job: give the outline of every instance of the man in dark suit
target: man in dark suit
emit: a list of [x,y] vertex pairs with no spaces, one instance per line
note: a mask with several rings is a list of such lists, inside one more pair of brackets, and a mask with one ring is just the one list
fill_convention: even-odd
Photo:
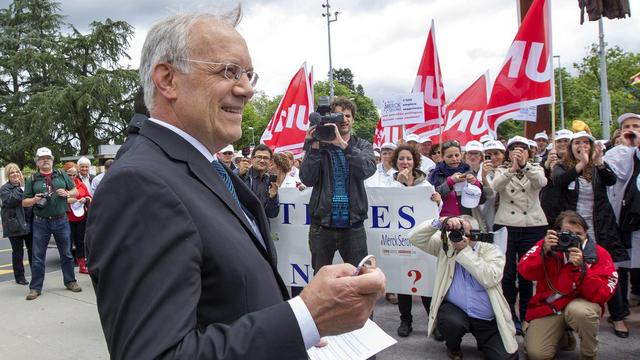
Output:
[[228,144],[240,139],[243,107],[252,96],[257,76],[253,71],[246,43],[234,28],[240,17],[240,8],[231,14],[219,15],[203,14],[175,16],[157,23],[149,32],[141,56],[140,73],[150,117],[129,150],[112,166],[97,190],[88,222],[86,243],[90,272],[97,297],[98,309],[110,356],[115,359],[306,359],[306,349],[319,342],[320,336],[337,334],[361,327],[371,313],[376,300],[384,291],[385,275],[379,270],[366,270],[363,275],[353,276],[355,268],[348,264],[329,266],[318,272],[300,296],[290,299],[276,268],[274,247],[269,235],[268,222],[259,201],[240,179],[216,160],[214,154]]

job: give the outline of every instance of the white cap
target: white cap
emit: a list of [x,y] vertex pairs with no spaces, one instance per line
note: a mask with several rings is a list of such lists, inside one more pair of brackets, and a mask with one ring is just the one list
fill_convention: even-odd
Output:
[[482,136],[481,136],[479,140],[483,144],[489,141],[495,140],[494,139],[490,134],[486,134]]
[[381,151],[385,149],[395,150],[397,147],[394,143],[388,142],[384,143],[383,143],[380,149]]
[[84,156],[79,159],[78,158],[77,164],[79,165],[84,164],[89,165],[91,164],[90,160],[86,157],[85,158]]
[[538,143],[537,145],[536,141],[533,140],[529,140],[529,147],[532,148],[538,148]]
[[508,140],[507,147],[511,147],[511,145],[516,143],[520,143],[529,147],[529,140],[524,137],[520,136],[514,136]]
[[84,204],[80,202],[76,202],[72,204],[70,204],[70,207],[73,213],[76,217],[80,217],[84,215],[85,211],[84,210]]
[[430,136],[426,135],[422,135],[420,136],[419,137],[419,143],[432,142],[432,140]]
[[483,147],[484,151],[491,150],[499,150],[505,152],[506,150],[503,143],[501,142],[496,140],[493,140],[486,142]]
[[540,139],[549,140],[548,135],[547,136],[546,132],[538,132],[540,133],[536,133],[534,137],[534,140]]
[[640,116],[639,114],[631,113],[624,113],[618,117],[617,121],[619,125],[622,125],[623,122],[628,119],[636,119],[640,120]]
[[468,152],[475,151],[479,152],[483,152],[483,146],[481,142],[477,141],[473,140],[475,141],[469,141],[465,146],[465,151]]
[[577,139],[583,137],[587,137],[592,143],[595,142],[596,139],[590,134],[585,131],[579,131],[581,132],[574,133],[572,136],[571,141],[574,141],[572,140]]
[[235,152],[234,148],[232,144],[229,144],[218,152],[222,153],[230,151],[235,153]]
[[478,207],[482,192],[480,188],[474,185],[468,184],[462,192],[461,201],[461,205],[466,208],[473,208]]
[[52,152],[49,148],[45,147],[40,147],[42,148],[38,148],[36,152],[36,158],[39,158],[45,156],[49,156],[53,158]]
[[410,134],[406,136],[405,140],[407,143],[411,141],[413,141],[417,143],[419,143],[419,136],[415,134]]
[[569,130],[563,129],[559,130],[558,130],[555,135],[555,140],[565,139],[569,139],[570,140],[572,138],[573,132]]

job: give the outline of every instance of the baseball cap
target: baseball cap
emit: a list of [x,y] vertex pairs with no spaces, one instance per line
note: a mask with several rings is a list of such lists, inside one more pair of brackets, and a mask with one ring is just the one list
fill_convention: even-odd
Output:
[[529,140],[521,136],[514,136],[508,140],[507,146],[508,148],[512,146],[512,144],[520,143],[529,147]]
[[618,124],[621,125],[625,120],[634,118],[640,120],[640,116],[639,114],[631,113],[625,113],[621,115],[620,115],[617,120]]
[[234,148],[232,144],[230,144],[228,145],[222,149],[221,148],[220,153],[229,152],[234,152],[235,154],[235,152]]
[[432,140],[430,136],[425,135],[421,135],[419,138],[419,143],[432,142]]
[[45,147],[40,147],[42,148],[38,148],[36,152],[36,158],[39,158],[44,156],[48,156],[53,157],[52,152],[49,148]]
[[417,143],[419,142],[419,136],[415,134],[409,134],[408,136],[407,134],[405,141],[408,142],[413,141]]
[[592,143],[595,142],[595,138],[590,134],[585,131],[581,131],[573,134],[571,139],[572,141],[575,139],[583,137],[587,137]]
[[465,146],[465,151],[468,152],[475,151],[479,152],[483,152],[483,146],[481,142],[477,141],[469,141]]
[[384,143],[383,143],[380,149],[381,151],[385,149],[395,150],[397,147],[394,143],[388,142]]
[[483,147],[484,151],[491,150],[495,150],[506,151],[506,150],[503,143],[502,145],[502,142],[495,140],[485,142]]
[[479,140],[483,144],[489,141],[490,141],[494,140],[492,136],[488,134],[484,134],[486,135],[481,136]]
[[540,133],[536,133],[534,137],[534,140],[540,139],[549,140],[548,135],[547,136],[546,132],[538,132]]
[[569,139],[570,140],[572,138],[573,132],[569,130],[565,129],[560,129],[562,130],[558,130],[555,135],[555,140],[565,139]]
[[528,140],[529,144],[529,147],[532,148],[538,148],[538,144],[533,140]]

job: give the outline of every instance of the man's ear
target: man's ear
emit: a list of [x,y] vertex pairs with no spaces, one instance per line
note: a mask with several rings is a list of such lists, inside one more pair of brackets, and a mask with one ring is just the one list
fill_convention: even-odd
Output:
[[157,92],[162,96],[168,101],[174,101],[177,97],[177,88],[175,79],[176,72],[174,68],[169,64],[165,62],[160,62],[153,67],[152,74],[152,81],[154,82]]

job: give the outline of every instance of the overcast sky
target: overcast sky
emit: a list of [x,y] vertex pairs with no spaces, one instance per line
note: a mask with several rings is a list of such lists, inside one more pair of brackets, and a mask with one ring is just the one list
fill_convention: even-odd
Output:
[[[435,20],[437,44],[447,99],[452,100],[486,70],[490,68],[492,76],[496,74],[517,31],[517,0],[331,0],[331,10],[340,12],[337,22],[331,24],[333,68],[348,67],[354,72],[356,84],[361,83],[367,93],[378,105],[383,98],[410,92],[425,43],[431,20]],[[239,30],[247,41],[255,68],[261,77],[257,87],[271,96],[283,93],[291,78],[304,61],[313,66],[316,80],[326,80],[328,68],[327,33],[326,19],[321,16],[323,0],[244,0],[244,17]],[[180,0],[60,0],[67,21],[84,31],[91,21],[109,18],[126,21],[135,27],[135,33],[129,53],[132,59],[122,63],[137,69],[141,49],[147,31],[154,22],[177,11],[191,11],[209,7],[213,4],[226,4],[227,8],[236,2],[228,0],[216,1]],[[582,27],[579,23],[580,13],[577,0],[554,0],[552,4],[553,48],[555,54],[561,56],[562,65],[569,67],[584,57],[589,46],[598,41],[598,22],[586,22]],[[640,52],[640,2],[632,0],[631,14],[635,17],[619,20],[605,20],[605,36],[609,46],[619,45],[626,51]],[[629,69],[630,76],[640,69]],[[5,8],[10,1],[0,0]]]

